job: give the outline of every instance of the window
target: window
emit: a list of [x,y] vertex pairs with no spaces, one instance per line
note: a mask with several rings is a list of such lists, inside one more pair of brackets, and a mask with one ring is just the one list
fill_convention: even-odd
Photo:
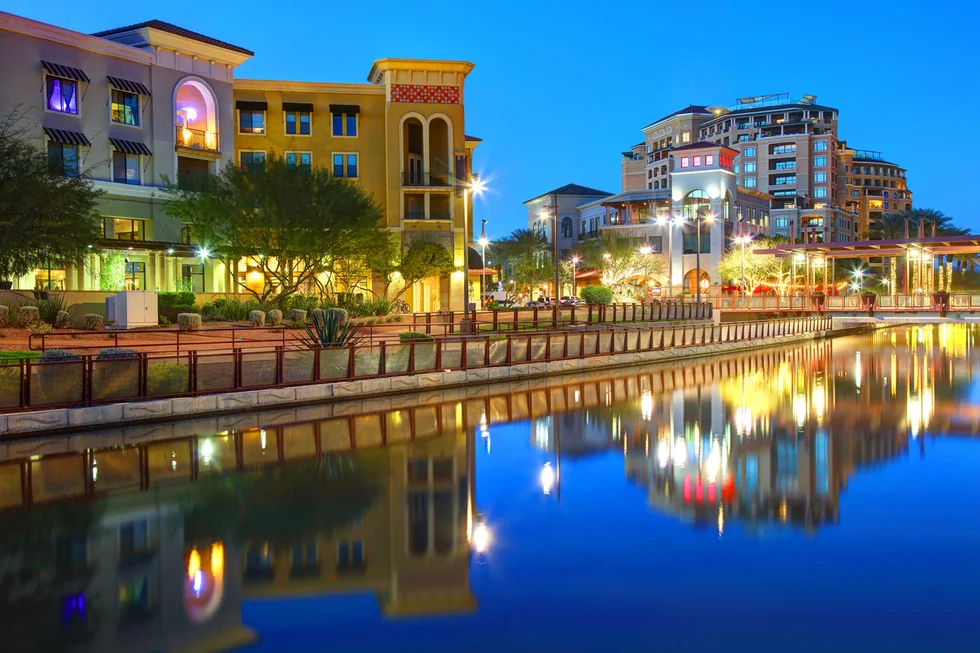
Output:
[[735,164],[734,162],[733,170],[736,174],[740,173],[741,164],[737,162]]
[[358,114],[354,113],[332,113],[332,132],[333,136],[357,137],[357,132]]
[[291,170],[299,170],[300,174],[309,175],[311,171],[311,152],[286,152],[286,160],[287,168]]
[[573,227],[572,218],[565,216],[567,217],[562,218],[561,225],[561,238],[573,238]]
[[827,172],[816,172],[813,177],[814,183],[825,183],[827,180]]
[[774,179],[774,185],[795,185],[797,180],[796,175],[786,175],[784,176],[776,176]]
[[148,540],[147,536],[148,528],[146,519],[141,521],[129,522],[125,523],[120,526],[120,556],[125,557],[142,553],[148,549]]
[[319,567],[317,557],[317,546],[315,540],[307,540],[294,543],[292,547],[291,566],[291,575],[298,576],[315,574]]
[[193,292],[198,293],[204,292],[204,268],[203,264],[182,264],[181,269],[181,281],[184,288]]
[[794,144],[788,144],[772,146],[770,153],[774,155],[783,154],[791,154],[796,153],[797,150],[795,142]]
[[828,146],[828,142],[824,140],[814,142],[814,151],[827,151]]
[[827,187],[814,187],[813,198],[827,198]]
[[690,136],[691,136],[690,132],[683,132],[681,138],[681,142],[684,143],[689,143],[690,141]]
[[887,210],[889,209],[889,202],[887,201],[885,202],[884,203],[884,209]]
[[690,165],[690,158],[688,157],[681,157],[681,168],[688,168]]
[[742,142],[747,142],[749,141],[749,137],[747,134],[743,134],[738,136],[737,142],[741,143]]
[[116,123],[134,126],[139,126],[139,120],[140,116],[139,109],[139,97],[137,94],[113,88],[111,91],[111,120]]
[[814,159],[814,167],[827,167],[827,156],[815,156]]
[[788,161],[779,161],[775,163],[775,170],[787,170],[796,168],[796,160],[790,160]]
[[[689,233],[684,232],[682,238],[683,254],[693,254],[697,253],[698,245],[698,236],[696,228]],[[710,253],[710,235],[706,229],[702,229],[700,240],[700,248],[702,254]]]
[[350,541],[341,541],[338,545],[338,569],[362,569],[365,563],[364,559],[363,544],[362,540],[358,539]]
[[335,177],[358,178],[358,155],[350,153],[346,154],[342,153],[335,153],[333,156],[333,173]]
[[306,111],[290,111],[285,113],[285,129],[287,135],[311,135],[311,113]]
[[861,196],[861,194],[859,190],[853,190],[852,193],[852,197],[854,197],[856,198]]
[[124,219],[107,217],[103,219],[103,238],[108,239],[114,239],[132,241],[144,241],[144,221],[136,219]]
[[744,177],[744,187],[749,188],[755,188],[757,184],[756,183],[756,177]]
[[139,156],[118,151],[114,151],[112,161],[113,177],[113,181],[117,183],[133,184],[138,185],[140,181]]
[[244,109],[239,109],[239,133],[248,134],[265,134],[265,112],[260,110]]
[[780,228],[784,228],[788,227],[788,218],[784,217],[776,217],[775,220],[775,227]]
[[78,146],[53,142],[49,142],[48,147],[48,163],[50,168],[54,174],[60,174],[67,177],[76,177],[79,175],[78,158]]
[[701,166],[702,158],[701,156],[694,156],[693,159],[693,166],[695,167],[699,167]]
[[264,165],[265,151],[240,151],[240,165],[242,170],[246,172],[255,172],[261,169]]
[[49,111],[78,115],[77,83],[75,80],[48,75],[46,79],[46,107]]
[[125,271],[124,290],[144,290],[146,286],[145,276],[146,274],[146,264],[142,262],[129,261],[125,263]]
[[148,607],[147,579],[144,577],[120,584],[119,589],[119,604],[121,617],[124,621],[146,612]]
[[745,147],[742,151],[742,156],[746,158],[751,158],[756,157],[756,153],[757,151],[756,147],[753,146],[749,147]]
[[744,173],[752,173],[756,172],[757,166],[756,162],[746,161],[744,165]]
[[714,165],[714,156],[712,155],[706,155],[705,158],[704,162],[705,166],[709,166]]

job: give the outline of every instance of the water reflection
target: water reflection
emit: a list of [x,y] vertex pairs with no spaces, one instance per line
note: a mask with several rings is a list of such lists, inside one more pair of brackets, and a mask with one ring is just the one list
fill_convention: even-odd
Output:
[[[123,651],[226,650],[252,641],[257,634],[242,622],[242,606],[263,599],[371,595],[385,617],[474,614],[480,594],[471,588],[472,557],[491,562],[497,549],[522,545],[499,540],[499,525],[520,519],[518,514],[485,514],[476,490],[478,478],[486,478],[493,494],[519,491],[500,482],[499,471],[526,465],[538,496],[547,495],[558,511],[563,490],[582,482],[561,467],[614,456],[633,492],[645,492],[650,511],[731,537],[733,528],[756,538],[785,528],[811,533],[849,518],[840,505],[852,478],[913,452],[925,457],[928,443],[939,437],[975,437],[980,431],[980,411],[969,399],[976,362],[972,357],[976,329],[945,326],[885,330],[872,335],[602,376],[550,379],[523,385],[230,417],[206,422],[125,429],[63,439],[13,442],[0,449],[0,590],[6,610],[0,612],[6,650]],[[516,430],[528,438],[519,457],[505,438]],[[581,538],[602,536],[583,523]],[[602,484],[622,483],[622,476],[612,474]],[[602,487],[577,488],[602,497]]]

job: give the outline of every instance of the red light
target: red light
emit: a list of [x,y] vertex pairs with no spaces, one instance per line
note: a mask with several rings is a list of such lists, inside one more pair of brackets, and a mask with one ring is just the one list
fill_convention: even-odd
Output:
[[687,503],[691,501],[691,479],[690,475],[686,475],[684,479],[683,485],[683,489],[684,499]]
[[703,482],[700,475],[697,480],[697,483],[695,491],[696,502],[702,502],[704,493]]
[[716,484],[712,482],[708,486],[708,500],[710,503],[714,503],[716,499]]

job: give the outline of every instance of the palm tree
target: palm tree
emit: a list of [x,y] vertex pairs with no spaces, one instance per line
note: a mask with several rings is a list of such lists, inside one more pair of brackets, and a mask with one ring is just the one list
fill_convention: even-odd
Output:
[[[885,214],[876,226],[869,234],[869,238],[887,240],[903,240],[907,238],[916,238],[921,231],[922,237],[943,236],[955,236],[969,234],[968,230],[954,226],[952,218],[944,214],[941,210],[925,208],[915,208],[897,213]],[[938,266],[939,272],[938,289],[950,292],[953,261],[959,261],[961,270],[966,266],[974,266],[977,262],[977,256],[957,256],[943,255]],[[895,273],[897,259],[893,256],[890,260],[891,270],[891,283],[894,294],[895,291]]]
[[547,278],[548,264],[550,260],[548,242],[543,230],[517,229],[494,245],[498,258],[507,269],[507,277],[513,283],[515,292],[530,292]]

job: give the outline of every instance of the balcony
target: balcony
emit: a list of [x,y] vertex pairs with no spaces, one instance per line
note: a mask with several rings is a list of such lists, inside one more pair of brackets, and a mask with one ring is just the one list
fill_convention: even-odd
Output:
[[416,171],[402,172],[402,187],[452,188],[453,184],[453,176],[447,173],[425,173]]
[[191,129],[177,126],[175,129],[175,137],[176,147],[212,153],[219,153],[217,134],[213,132]]
[[449,212],[439,211],[430,211],[428,215],[423,211],[418,211],[416,212],[407,212],[403,214],[403,220],[407,221],[411,220],[440,221],[449,221],[453,219]]

